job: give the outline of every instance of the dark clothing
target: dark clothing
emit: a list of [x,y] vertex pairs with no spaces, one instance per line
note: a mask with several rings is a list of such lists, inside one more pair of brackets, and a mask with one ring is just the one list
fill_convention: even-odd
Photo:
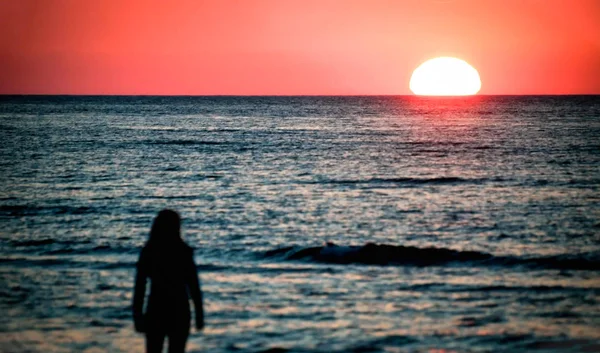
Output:
[[[168,244],[154,244],[150,242],[142,249],[137,266],[137,270],[133,303],[133,313],[137,331],[146,332],[147,342],[147,352],[161,352],[165,336],[169,338],[169,353],[184,352],[187,339],[189,334],[191,317],[189,303],[189,296],[194,300],[197,320],[203,317],[202,299],[196,267],[193,258],[193,250],[183,242]],[[150,293],[145,314],[143,312],[143,305],[147,278],[150,278]]]
[[[185,347],[189,332],[187,331],[185,332],[182,331],[168,334],[169,340],[169,346],[168,353],[178,353],[185,352]],[[162,349],[164,344],[164,340],[167,335],[163,332],[157,333],[146,333],[146,353],[162,353]]]

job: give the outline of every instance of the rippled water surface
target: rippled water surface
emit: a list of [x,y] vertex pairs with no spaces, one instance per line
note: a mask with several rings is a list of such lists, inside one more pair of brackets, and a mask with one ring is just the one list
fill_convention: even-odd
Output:
[[143,352],[143,338],[133,332],[130,310],[135,262],[155,214],[166,206],[182,213],[185,240],[194,248],[205,295],[207,326],[204,333],[191,335],[188,350],[208,352],[359,352],[600,351],[600,97],[485,97],[455,98],[379,97],[0,97],[0,346],[4,352]]

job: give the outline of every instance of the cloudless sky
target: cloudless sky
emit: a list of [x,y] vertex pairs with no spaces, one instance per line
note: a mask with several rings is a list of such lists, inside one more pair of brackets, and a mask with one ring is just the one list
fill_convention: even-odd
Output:
[[411,73],[423,61],[438,56],[455,56],[465,60],[478,69],[482,80],[481,94],[600,94],[600,0],[324,0],[226,0],[204,1],[124,0],[0,0],[0,94],[237,94],[260,95],[411,94],[408,85]]

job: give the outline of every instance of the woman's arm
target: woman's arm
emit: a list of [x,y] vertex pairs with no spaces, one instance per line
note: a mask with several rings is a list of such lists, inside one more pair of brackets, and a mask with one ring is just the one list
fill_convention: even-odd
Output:
[[188,278],[187,282],[190,295],[194,303],[195,311],[196,330],[202,330],[204,327],[204,319],[203,300],[203,296],[200,287],[196,265],[194,261],[193,252],[191,254],[188,265]]
[[132,309],[135,329],[138,332],[145,332],[144,322],[143,317],[143,305],[145,297],[146,281],[146,277],[147,277],[143,261],[143,251],[141,255],[140,253],[140,258],[136,266],[137,266],[135,281]]

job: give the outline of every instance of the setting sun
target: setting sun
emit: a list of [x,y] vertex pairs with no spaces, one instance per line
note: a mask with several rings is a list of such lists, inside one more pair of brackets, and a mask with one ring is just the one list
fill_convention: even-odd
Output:
[[411,91],[417,95],[444,96],[455,96],[474,95],[481,89],[481,81],[477,70],[463,60],[451,57],[438,57],[425,62],[415,69],[411,77],[409,86]]

